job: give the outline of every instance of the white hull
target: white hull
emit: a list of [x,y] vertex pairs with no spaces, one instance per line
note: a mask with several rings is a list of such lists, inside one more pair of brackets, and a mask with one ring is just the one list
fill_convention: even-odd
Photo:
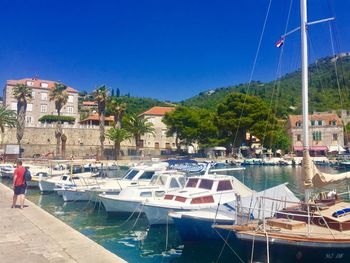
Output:
[[170,224],[172,224],[174,223],[172,219],[168,214],[169,212],[186,211],[188,210],[176,209],[164,207],[160,207],[150,206],[148,205],[143,207],[143,210],[147,217],[147,219],[150,225]]
[[56,183],[44,180],[40,180],[42,181],[39,181],[39,188],[41,192],[53,192],[56,187]]
[[90,196],[88,192],[84,191],[80,191],[68,189],[63,190],[57,191],[61,193],[62,197],[65,202],[74,201],[88,201],[90,200]]
[[102,196],[100,196],[100,199],[104,206],[107,212],[111,212],[128,213],[136,213],[143,212],[143,206],[141,202],[142,201],[133,201],[109,199],[110,198],[105,198]]
[[26,181],[27,186],[30,187],[37,187],[35,188],[39,187],[39,182],[37,181]]

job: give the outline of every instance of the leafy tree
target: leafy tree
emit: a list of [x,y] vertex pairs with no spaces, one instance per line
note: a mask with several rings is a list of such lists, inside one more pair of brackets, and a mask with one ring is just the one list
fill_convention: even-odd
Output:
[[0,106],[0,128],[2,135],[1,145],[2,143],[3,145],[3,140],[5,129],[6,126],[10,128],[12,128],[16,127],[18,123],[16,113],[11,110],[9,110],[4,107]]
[[126,140],[131,138],[132,136],[127,130],[120,128],[111,127],[106,133],[107,138],[114,142],[114,145],[116,160],[120,154],[120,146],[122,142]]
[[112,99],[109,105],[110,109],[110,113],[114,116],[114,121],[116,129],[117,128],[121,128],[121,122],[124,115],[127,107],[126,103],[123,103],[116,100]]
[[248,132],[264,141],[267,131],[271,131],[275,126],[276,120],[270,112],[269,109],[263,100],[257,97],[247,95],[239,93],[230,93],[225,99],[223,103],[218,106],[217,113],[215,120],[216,126],[218,127],[220,135],[225,138],[227,147],[231,145],[235,146],[239,146],[245,139],[246,132]]
[[120,90],[121,89],[117,88],[116,95],[117,98],[121,97],[120,96]]
[[111,94],[111,97],[114,97],[115,96],[115,92],[113,88]]
[[[25,126],[25,119],[27,107],[27,102],[31,100],[32,96],[32,90],[29,86],[22,84],[18,84],[14,87],[13,91],[13,95],[17,100],[17,122],[18,120],[17,127],[17,133],[16,135],[18,144],[21,150],[21,140],[23,138]],[[20,152],[19,157],[21,157],[21,151]]]
[[147,118],[139,118],[135,116],[128,116],[123,124],[125,129],[132,134],[135,140],[136,147],[136,151],[138,154],[140,148],[141,136],[147,133],[149,133],[154,134],[155,130],[153,127],[153,123],[149,122]]
[[75,118],[70,116],[65,116],[49,115],[45,115],[41,117],[40,116],[39,121],[43,123],[44,122],[49,123],[61,121],[62,122],[67,122],[73,124],[75,122]]
[[68,100],[68,97],[67,86],[61,83],[54,83],[54,88],[50,90],[49,95],[49,100],[55,102],[55,109],[57,110],[58,120],[56,126],[55,136],[56,138],[56,154],[59,155],[60,153],[60,146],[62,138],[61,137],[63,133],[62,130],[60,115],[61,114],[61,110]]
[[199,109],[195,111],[198,116],[199,120],[197,128],[197,136],[196,140],[202,148],[203,147],[210,147],[217,146],[222,144],[222,139],[221,141],[218,137],[218,130],[216,126],[214,124],[215,113],[209,111],[204,109]]
[[100,138],[100,142],[101,146],[100,145],[101,152],[101,156],[103,159],[104,155],[104,150],[105,130],[104,124],[105,120],[105,115],[106,105],[108,97],[108,90],[107,86],[103,85],[99,87],[93,92],[93,96],[97,102],[98,106],[99,122]]

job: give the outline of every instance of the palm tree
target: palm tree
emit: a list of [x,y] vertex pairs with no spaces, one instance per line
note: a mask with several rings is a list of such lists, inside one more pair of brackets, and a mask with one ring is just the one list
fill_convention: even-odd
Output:
[[111,111],[112,115],[113,113],[115,126],[117,128],[121,128],[121,122],[126,110],[127,105],[125,104],[127,103],[122,103],[115,100],[112,100],[110,105]]
[[32,89],[28,86],[24,84],[18,84],[14,87],[13,91],[13,95],[17,100],[17,132],[16,136],[20,151],[19,153],[19,157],[21,157],[21,144],[20,144],[24,134],[25,124],[25,119],[27,107],[27,102],[31,100],[32,96]]
[[120,151],[120,146],[123,141],[131,138],[132,136],[127,130],[120,128],[111,127],[106,133],[107,138],[114,142],[115,156],[117,160],[118,155],[119,157]]
[[125,123],[125,129],[130,132],[133,136],[135,140],[136,148],[136,153],[138,153],[140,148],[141,136],[147,133],[149,133],[154,134],[155,130],[153,127],[153,123],[149,122],[147,118],[139,118],[135,116],[129,116]]
[[99,87],[92,93],[94,98],[97,102],[98,106],[99,122],[100,135],[101,153],[101,158],[103,158],[104,154],[104,147],[105,133],[105,129],[104,125],[105,117],[106,104],[108,97],[108,88],[104,85],[103,85]]
[[2,135],[1,142],[1,146],[3,143],[3,141],[5,129],[6,126],[10,128],[12,128],[16,127],[18,123],[16,113],[11,110],[9,110],[4,107],[1,107],[0,105],[0,128]]
[[50,90],[49,96],[49,100],[55,102],[55,109],[57,110],[58,120],[56,126],[55,136],[56,138],[56,154],[59,155],[60,153],[60,148],[62,132],[61,121],[60,116],[62,107],[67,103],[68,97],[67,86],[61,83],[54,83],[54,88]]

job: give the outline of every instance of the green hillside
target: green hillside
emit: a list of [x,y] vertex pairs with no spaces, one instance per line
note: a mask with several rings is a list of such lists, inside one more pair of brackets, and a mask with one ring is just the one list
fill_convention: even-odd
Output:
[[[186,100],[182,101],[181,105],[192,107],[206,108],[214,111],[218,105],[229,92],[239,92],[246,93],[260,97],[270,104],[272,100],[274,105],[271,105],[276,111],[280,117],[284,117],[288,114],[301,114],[301,81],[300,70],[299,70],[284,76],[276,82],[263,83],[261,82],[252,82],[249,90],[247,91],[247,84],[242,84],[234,86],[219,88],[205,92],[202,92],[198,95]],[[310,111],[326,111],[340,109],[348,109],[350,106],[350,57],[348,53],[347,56],[338,56],[336,60],[329,57],[320,59],[309,66],[309,83]],[[336,76],[338,73],[338,82]]]

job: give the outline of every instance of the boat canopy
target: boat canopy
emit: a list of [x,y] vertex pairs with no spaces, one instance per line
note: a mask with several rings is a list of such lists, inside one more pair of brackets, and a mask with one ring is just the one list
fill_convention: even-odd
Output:
[[347,179],[350,179],[350,172],[348,172],[337,174],[331,174],[320,172],[310,157],[308,151],[304,151],[303,162],[303,169],[304,186],[306,189],[313,188],[320,188],[325,186],[329,184],[340,182]]

